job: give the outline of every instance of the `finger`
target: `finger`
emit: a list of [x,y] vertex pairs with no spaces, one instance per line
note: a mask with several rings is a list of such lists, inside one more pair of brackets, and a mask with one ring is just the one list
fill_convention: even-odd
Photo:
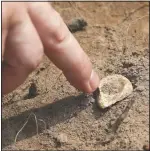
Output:
[[31,17],[32,21],[36,28],[42,40],[45,47],[45,52],[47,55],[53,62],[57,67],[61,69],[66,77],[72,85],[81,90],[87,92],[91,92],[95,90],[98,86],[99,82],[99,79],[97,75],[93,70],[92,72],[92,67],[91,63],[89,59],[80,46],[76,40],[70,32],[58,13],[47,3],[35,2],[37,3],[28,3],[29,13]]
[[19,69],[18,67],[16,68],[11,66],[7,64],[3,63],[2,68],[2,93],[3,95],[7,94],[11,92],[21,84],[22,84],[24,80],[25,80],[29,73],[26,70],[26,69],[20,67]]
[[3,59],[5,47],[5,43],[8,32],[8,30],[9,26],[8,28],[10,17],[12,16],[10,16],[12,13],[13,8],[12,10],[12,8],[10,9],[8,4],[10,3],[6,3],[2,2],[2,61]]
[[[13,16],[11,16],[11,22],[9,22],[11,28],[8,28],[9,32],[8,32],[6,44],[5,48],[4,59],[5,62],[2,67],[2,93],[4,94],[8,93],[12,91],[25,81],[25,80],[30,73],[37,67],[41,60],[43,55],[43,47],[39,37],[34,26],[33,25],[29,17],[25,6],[23,5],[19,5],[18,7],[17,3],[14,7],[15,10],[13,10]],[[3,5],[3,7],[8,7],[8,5]]]

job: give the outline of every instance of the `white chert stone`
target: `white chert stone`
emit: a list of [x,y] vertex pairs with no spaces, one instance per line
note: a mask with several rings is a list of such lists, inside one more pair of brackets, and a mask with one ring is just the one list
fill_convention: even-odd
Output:
[[105,108],[110,106],[116,103],[117,102],[122,100],[128,96],[133,92],[133,87],[130,81],[125,77],[121,75],[115,74],[116,75],[111,75],[104,78],[100,81],[99,89],[100,91],[100,97],[99,97],[100,99],[98,100],[98,104],[101,108]]

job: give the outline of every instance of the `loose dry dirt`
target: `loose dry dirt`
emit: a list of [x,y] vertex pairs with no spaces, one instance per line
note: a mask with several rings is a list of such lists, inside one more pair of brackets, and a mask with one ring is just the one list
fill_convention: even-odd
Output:
[[[93,64],[93,68],[98,72],[100,79],[111,74],[121,74],[127,77],[132,82],[134,89],[133,95],[124,100],[105,110],[100,110],[90,96],[85,96],[69,84],[59,70],[45,57],[43,61],[37,70],[31,74],[24,84],[12,93],[3,97],[2,108],[2,148],[11,150],[15,149],[29,149],[46,150],[73,149],[71,150],[88,149],[103,150],[108,149],[115,150],[119,149],[130,150],[141,150],[144,145],[149,143],[149,50],[148,46],[149,36],[149,6],[147,2],[70,2],[55,2],[53,5],[67,23],[76,18],[83,18],[88,24],[85,30],[74,33],[74,35],[90,58]],[[115,132],[110,130],[111,125],[113,125],[114,121],[121,115],[128,104],[128,103],[134,99],[134,103],[131,107],[127,115]],[[22,127],[31,112],[35,114],[37,119],[39,129],[38,136],[34,116],[32,115],[24,129],[19,133],[16,144],[14,143],[15,137],[20,128]],[[29,100],[27,96],[31,82],[35,82],[39,94],[30,98]]]

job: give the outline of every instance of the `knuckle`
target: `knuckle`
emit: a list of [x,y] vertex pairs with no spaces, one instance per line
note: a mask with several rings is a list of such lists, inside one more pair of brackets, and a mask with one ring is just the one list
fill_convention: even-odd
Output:
[[55,18],[53,23],[51,23],[50,27],[49,25],[49,30],[51,34],[51,37],[54,43],[55,42],[60,43],[61,42],[65,39],[67,34],[66,33],[66,28],[65,30],[64,26],[65,28],[64,23],[59,13],[55,11],[54,14],[55,14],[54,17],[55,15],[54,19]]

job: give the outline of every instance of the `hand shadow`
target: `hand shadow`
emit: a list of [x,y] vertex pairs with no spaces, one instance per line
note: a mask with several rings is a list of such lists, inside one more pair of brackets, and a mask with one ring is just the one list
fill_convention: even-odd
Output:
[[[37,119],[39,119],[45,122],[39,122],[38,120],[39,132],[40,134],[44,129],[45,131],[44,125],[43,123],[45,123],[46,128],[50,128],[50,127],[65,121],[68,120],[74,116],[75,116],[80,112],[86,108],[86,104],[88,103],[87,98],[84,94],[82,94],[78,96],[73,96],[67,97],[58,101],[52,103],[43,107],[29,110],[22,113],[16,116],[11,117],[7,119],[3,119],[2,122],[2,148],[3,148],[10,145],[14,143],[15,137],[20,128],[21,128],[27,119],[28,116],[32,113],[33,113],[36,115]],[[17,141],[23,140],[27,138],[29,138],[37,134],[36,130],[35,119],[34,120],[32,115],[31,117],[33,118],[30,118],[27,124],[24,128],[20,133],[17,139]]]

